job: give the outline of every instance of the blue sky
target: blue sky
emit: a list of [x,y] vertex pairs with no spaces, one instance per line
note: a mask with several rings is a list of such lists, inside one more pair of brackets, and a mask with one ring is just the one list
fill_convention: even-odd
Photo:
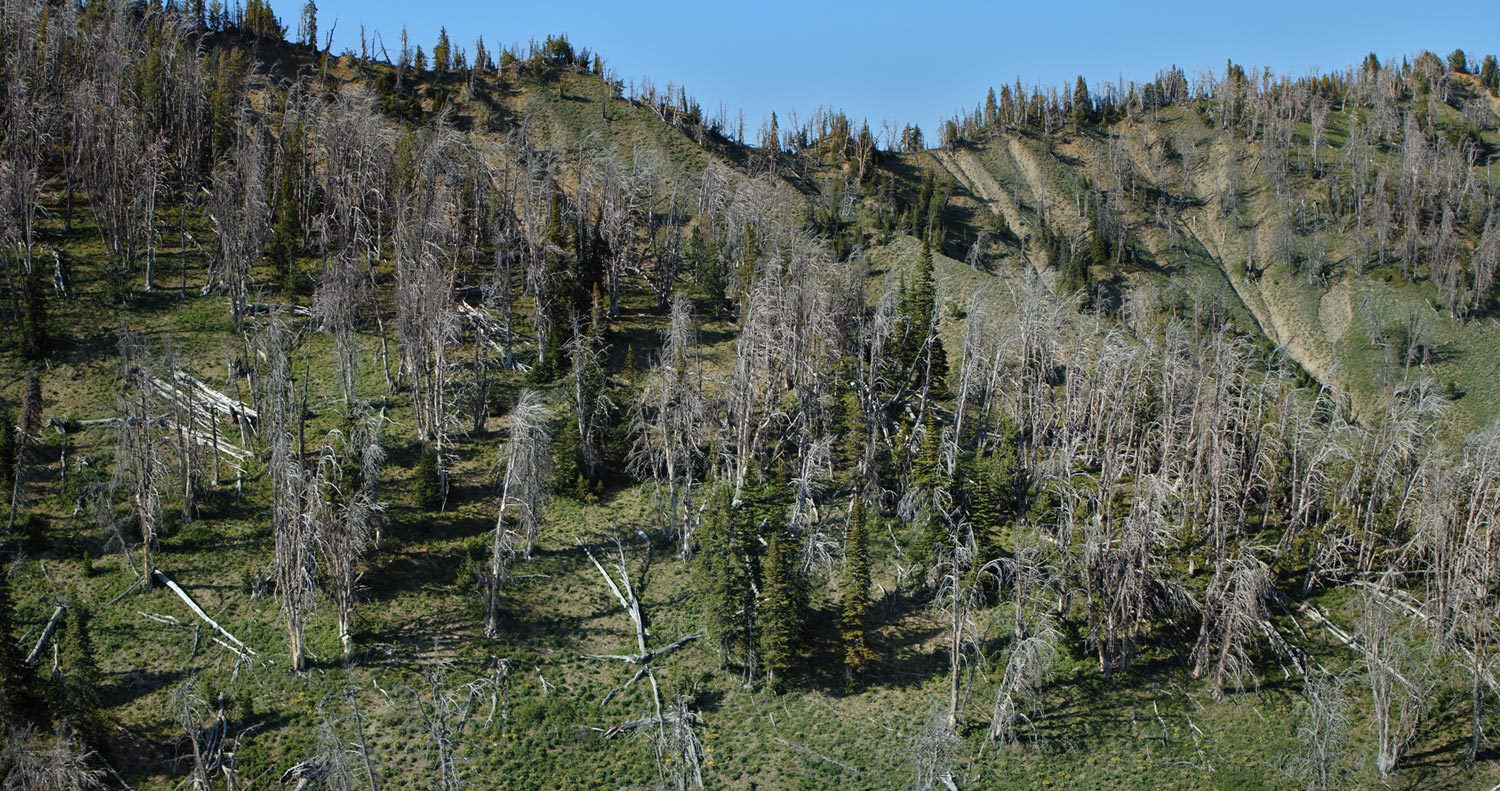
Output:
[[[1381,56],[1463,48],[1472,56],[1500,50],[1500,3],[1484,0],[1468,3],[1370,0],[1366,2],[1167,2],[1148,5],[1097,1],[1008,3],[931,1],[844,3],[773,0],[739,3],[663,1],[646,4],[565,0],[524,3],[441,0],[416,3],[387,0],[319,0],[319,20],[324,36],[337,18],[335,49],[357,48],[360,25],[380,33],[394,54],[402,25],[429,53],[440,25],[468,52],[480,34],[491,48],[565,31],[576,45],[596,49],[622,78],[683,84],[710,114],[723,104],[731,116],[743,109],[751,134],[768,112],[805,117],[819,106],[837,107],[879,129],[882,120],[919,123],[931,138],[939,120],[980,102],[987,87],[1020,79],[1025,84],[1070,84],[1079,73],[1092,82],[1149,79],[1161,68],[1175,64],[1192,73],[1223,67],[1225,60],[1297,74],[1343,68],[1372,50]],[[303,0],[272,0],[293,33]]]

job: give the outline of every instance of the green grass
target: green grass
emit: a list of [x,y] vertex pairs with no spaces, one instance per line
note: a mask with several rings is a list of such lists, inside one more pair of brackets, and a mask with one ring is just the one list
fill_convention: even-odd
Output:
[[[323,601],[308,624],[310,671],[292,675],[276,598],[252,595],[251,581],[269,569],[272,544],[266,479],[253,469],[241,498],[227,480],[204,497],[197,520],[165,530],[156,562],[221,623],[260,654],[246,665],[193,629],[158,624],[142,612],[194,620],[167,590],[125,592],[134,579],[74,498],[85,469],[41,480],[28,507],[49,522],[38,546],[8,540],[21,632],[35,632],[60,596],[91,605],[112,738],[105,754],[135,788],[176,788],[183,778],[185,745],[173,700],[190,680],[203,695],[251,701],[251,715],[234,706],[239,777],[249,787],[269,787],[286,768],[313,755],[320,719],[330,717],[345,741],[353,737],[347,690],[354,690],[377,769],[387,788],[433,787],[435,759],[423,720],[430,673],[442,672],[448,692],[508,667],[498,692],[475,699],[453,733],[461,774],[476,787],[649,787],[657,781],[649,744],[641,734],[606,740],[597,730],[650,713],[648,686],[641,682],[601,703],[634,669],[580,654],[633,652],[634,631],[578,545],[609,551],[614,536],[625,536],[635,579],[645,553],[633,530],[653,525],[648,496],[637,486],[610,490],[596,502],[553,501],[534,561],[518,566],[504,597],[504,629],[496,640],[481,637],[481,597],[458,583],[464,559],[485,553],[498,495],[494,474],[504,417],[493,418],[482,435],[457,437],[454,493],[444,514],[411,508],[416,443],[408,393],[386,394],[372,326],[361,337],[360,393],[388,406],[391,463],[384,482],[390,520],[384,542],[366,563],[353,662],[341,663],[332,614]],[[1295,786],[1286,758],[1295,753],[1300,681],[1263,656],[1259,686],[1214,702],[1207,683],[1190,679],[1185,639],[1175,636],[1142,655],[1135,670],[1105,679],[1086,653],[1065,654],[1028,741],[1003,748],[983,742],[996,667],[977,665],[967,679],[964,726],[953,766],[965,787],[1284,788]],[[931,613],[896,595],[877,604],[879,666],[853,691],[843,687],[822,639],[807,683],[780,695],[744,687],[702,640],[662,661],[657,675],[665,696],[687,695],[701,712],[710,787],[879,789],[910,785],[914,745],[947,695],[942,624]],[[195,258],[184,287],[169,251],[157,294],[120,303],[103,268],[104,252],[82,211],[70,238],[50,229],[77,265],[74,299],[54,301],[59,346],[43,373],[47,416],[88,418],[108,416],[121,388],[116,342],[125,328],[148,337],[212,384],[225,384],[227,360],[243,352],[223,297],[200,295],[204,271]],[[602,133],[626,153],[633,144],[657,146],[679,177],[699,172],[708,159],[684,134],[664,128],[648,110],[618,104],[607,126],[590,94],[599,83],[569,76],[562,92],[525,84],[500,102],[539,113],[557,139],[576,145]],[[1463,767],[1462,701],[1439,701],[1408,766],[1390,782],[1375,778],[1368,696],[1356,678],[1355,727],[1346,760],[1351,787],[1487,788],[1500,779],[1493,752],[1475,769]],[[1434,335],[1454,351],[1436,370],[1469,391],[1458,404],[1476,419],[1500,410],[1492,387],[1498,356],[1492,325],[1437,322]],[[641,595],[657,645],[699,628],[688,568],[671,544],[659,543]],[[940,305],[964,308],[980,293],[992,310],[1007,310],[1022,263],[1012,250],[990,274],[935,255]],[[295,375],[310,369],[308,440],[341,425],[344,408],[332,376],[331,341],[310,331],[296,354]],[[616,371],[631,347],[638,368],[647,364],[664,320],[649,298],[634,294],[611,336]],[[1165,288],[1199,276],[1227,298],[1231,284],[1206,251],[1184,248],[1162,254]],[[870,294],[877,297],[918,255],[918,241],[900,235],[869,251]],[[1278,625],[1332,671],[1351,669],[1351,655],[1312,626],[1280,615]],[[722,373],[733,360],[733,325],[718,321],[703,327],[705,370]],[[979,151],[999,183],[1027,205],[1033,200],[1008,150]],[[106,459],[114,441],[105,429],[70,435],[69,459]],[[886,590],[895,588],[890,531],[872,529],[876,581]],[[27,367],[8,350],[0,354],[0,395],[14,401]],[[1373,377],[1373,350],[1349,343],[1341,363],[1350,377]],[[1354,606],[1336,593],[1316,602],[1347,625]],[[1391,288],[1395,309],[1428,298],[1426,286]],[[820,579],[815,622],[826,631],[833,607]],[[956,360],[960,322],[942,324],[951,359]],[[1285,309],[1316,316],[1317,296],[1311,293]],[[1066,168],[1049,168],[1055,193],[1064,193]],[[525,385],[508,379],[499,388],[508,398]],[[554,401],[563,396],[558,383],[541,389]],[[85,546],[90,561],[62,548]],[[380,294],[388,324],[395,306]],[[283,299],[307,305],[306,291]],[[1182,122],[1181,135],[1202,133]]]

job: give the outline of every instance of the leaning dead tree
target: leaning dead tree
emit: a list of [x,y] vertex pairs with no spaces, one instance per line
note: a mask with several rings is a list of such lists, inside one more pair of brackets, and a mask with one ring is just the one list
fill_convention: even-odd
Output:
[[[545,409],[536,393],[528,391],[523,394],[510,414],[510,436],[505,448],[500,503],[492,540],[490,564],[485,581],[486,604],[485,635],[493,637],[500,633],[500,595],[512,559],[518,554],[530,560],[547,500],[550,469],[550,436]],[[519,528],[519,533],[512,529],[512,522]]]

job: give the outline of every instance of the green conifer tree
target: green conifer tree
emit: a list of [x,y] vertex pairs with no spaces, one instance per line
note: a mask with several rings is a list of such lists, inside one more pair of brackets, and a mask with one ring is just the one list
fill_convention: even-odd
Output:
[[266,259],[272,266],[284,290],[293,291],[297,284],[296,260],[302,251],[303,231],[298,197],[301,190],[305,160],[306,130],[300,121],[292,129],[284,142],[284,154],[273,209],[272,232],[265,249]]
[[416,505],[423,510],[434,511],[441,507],[443,498],[441,476],[437,451],[431,448],[424,448],[413,470],[415,488],[414,492]]
[[1500,94],[1500,65],[1494,55],[1486,55],[1482,61],[1479,73],[1480,84],[1489,91],[1492,96]]
[[1075,125],[1081,126],[1091,121],[1093,109],[1092,102],[1084,76],[1078,75],[1072,95],[1072,119]]
[[440,27],[438,38],[433,50],[433,64],[435,75],[440,79],[448,73],[452,66],[452,54],[450,41],[445,27]]
[[65,628],[59,638],[60,699],[59,713],[71,724],[86,735],[94,734],[97,729],[102,678],[98,665],[90,631],[91,613],[84,605],[74,605],[68,612]]
[[9,578],[0,573],[0,716],[9,728],[19,722],[31,720],[37,712],[36,692],[32,674],[23,661],[15,634],[15,614]]
[[806,624],[807,597],[806,584],[801,575],[795,552],[796,539],[784,524],[777,524],[770,532],[763,568],[762,593],[758,617],[759,630],[758,639],[762,667],[771,689],[784,689],[804,658],[803,635]]
[[707,487],[703,520],[695,536],[697,547],[694,557],[695,587],[707,633],[717,646],[726,664],[739,666],[747,675],[753,675],[755,664],[755,624],[756,608],[753,564],[758,556],[757,547],[732,510],[732,489],[726,482],[716,481]]
[[580,461],[581,441],[578,418],[575,412],[570,411],[567,416],[553,443],[553,483],[554,491],[565,496],[577,497],[582,495],[587,488]]
[[14,484],[15,473],[19,450],[16,417],[14,411],[8,408],[0,408],[0,490],[8,497]]
[[839,629],[842,647],[846,679],[851,680],[864,672],[875,658],[869,644],[869,625],[871,572],[869,563],[867,526],[863,497],[856,495],[851,507],[844,548],[844,566],[840,589]]
[[27,360],[40,361],[45,357],[49,341],[49,327],[47,293],[48,287],[42,266],[32,266],[32,270],[25,278],[25,292],[22,306],[23,311],[19,328],[21,332],[21,352]]
[[1006,532],[1022,510],[1025,473],[1019,458],[1014,425],[1006,418],[999,431],[1001,439],[987,455],[968,460],[964,486],[970,523],[980,555],[978,561],[980,565],[1003,555]]

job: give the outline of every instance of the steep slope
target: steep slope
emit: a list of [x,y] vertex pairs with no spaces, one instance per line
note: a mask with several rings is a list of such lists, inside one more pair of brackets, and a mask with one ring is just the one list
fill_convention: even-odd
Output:
[[[935,161],[1021,233],[1035,239],[1040,210],[1054,229],[1076,238],[1087,233],[1088,221],[1079,208],[1099,193],[1128,227],[1135,260],[1125,273],[1132,285],[1163,295],[1206,286],[1223,295],[1227,307],[1314,377],[1352,393],[1362,413],[1375,409],[1393,382],[1426,375],[1457,395],[1460,421],[1469,430],[1500,416],[1500,406],[1487,384],[1500,375],[1500,326],[1489,314],[1458,321],[1443,306],[1430,276],[1409,280],[1393,273],[1394,264],[1374,267],[1353,219],[1328,217],[1328,190],[1341,189],[1347,177],[1344,148],[1354,112],[1331,112],[1320,160],[1323,176],[1292,175],[1293,202],[1278,198],[1266,165],[1268,143],[1212,127],[1193,109],[1173,106],[1155,115],[1126,118],[1105,127],[1066,135],[1049,146],[1019,131],[998,131],[978,142],[932,153]],[[1423,337],[1408,366],[1392,348],[1394,327],[1413,325]],[[1296,231],[1294,260],[1276,260],[1282,225],[1315,224],[1313,232]],[[1308,130],[1303,123],[1291,152],[1305,152]],[[1322,272],[1310,272],[1306,259],[1314,254],[1324,261]],[[1399,149],[1378,153],[1378,163],[1399,160]],[[1444,105],[1438,114],[1457,124],[1458,112]],[[1493,122],[1482,134],[1493,145],[1497,138]],[[1479,179],[1496,167],[1492,162],[1476,172]],[[1031,260],[1045,260],[1035,249]]]

